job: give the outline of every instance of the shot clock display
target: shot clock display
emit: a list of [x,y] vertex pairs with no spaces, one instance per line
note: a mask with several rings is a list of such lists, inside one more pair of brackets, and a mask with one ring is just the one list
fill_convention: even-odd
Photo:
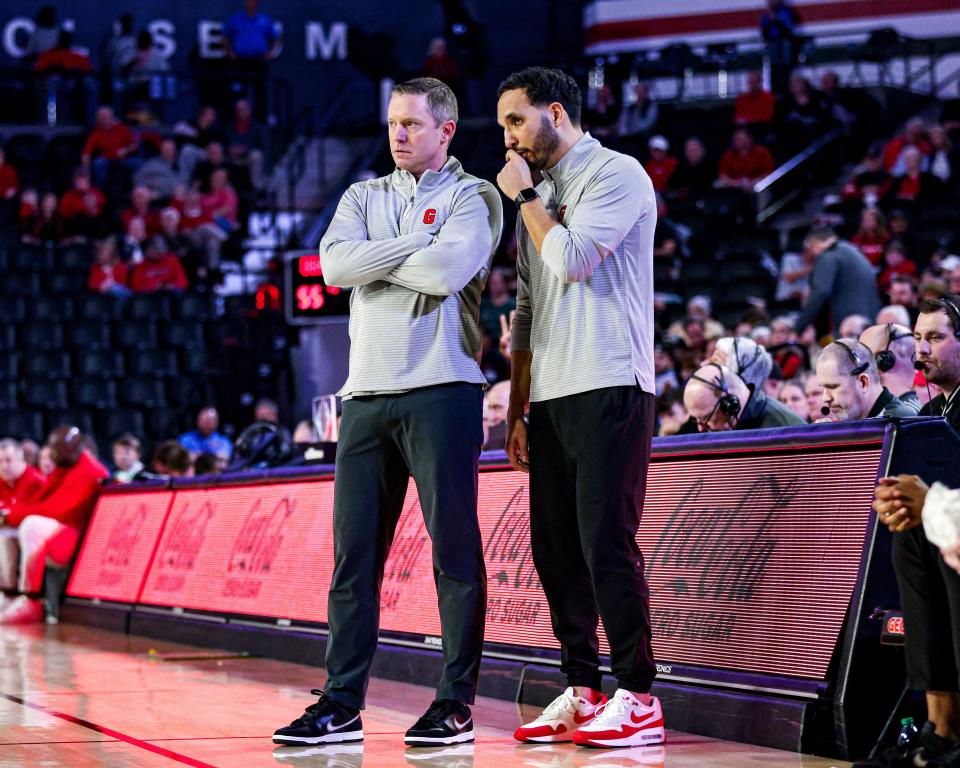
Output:
[[285,289],[284,303],[287,322],[294,325],[309,325],[321,318],[333,315],[344,315],[349,313],[349,290],[327,285],[323,279],[320,257],[316,251],[292,251],[285,255]]

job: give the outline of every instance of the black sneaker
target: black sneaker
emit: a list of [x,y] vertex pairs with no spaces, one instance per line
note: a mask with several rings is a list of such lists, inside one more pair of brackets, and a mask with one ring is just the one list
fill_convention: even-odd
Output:
[[421,718],[406,733],[404,741],[409,746],[434,747],[444,745],[472,742],[474,738],[471,710],[465,705],[449,699],[441,699],[433,702]]
[[952,750],[956,750],[958,745],[936,734],[934,724],[928,720],[923,726],[919,735],[917,745],[908,747],[892,747],[869,759],[855,762],[852,768],[924,768],[929,765],[933,768],[945,764],[940,761]]
[[288,726],[278,729],[273,736],[273,743],[291,745],[337,743],[360,741],[364,738],[359,711],[341,705],[329,698],[323,691],[315,689],[310,692],[319,697],[318,702],[306,708],[305,712]]

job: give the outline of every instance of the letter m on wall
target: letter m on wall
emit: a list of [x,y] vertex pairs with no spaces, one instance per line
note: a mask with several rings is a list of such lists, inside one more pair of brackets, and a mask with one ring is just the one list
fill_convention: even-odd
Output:
[[329,25],[329,31],[325,32],[323,24],[319,22],[307,22],[305,26],[305,43],[306,59],[311,60],[319,59],[330,60],[334,59],[345,60],[347,56],[347,39],[348,27],[345,22],[335,22]]

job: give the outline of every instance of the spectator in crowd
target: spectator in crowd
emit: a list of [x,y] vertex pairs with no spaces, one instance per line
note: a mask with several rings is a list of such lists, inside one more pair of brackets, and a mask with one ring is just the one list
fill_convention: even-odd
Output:
[[679,383],[673,359],[661,343],[655,344],[654,353],[655,393],[658,396],[671,389],[679,389]]
[[931,154],[932,147],[925,137],[926,130],[923,120],[919,118],[912,118],[906,124],[904,133],[892,139],[885,144],[883,150],[883,166],[892,176],[902,176],[906,171],[903,154],[908,148],[916,148],[924,159]]
[[203,213],[222,234],[225,239],[239,228],[238,213],[238,195],[230,183],[227,171],[221,168],[213,171],[210,177],[210,192],[201,195],[201,205]]
[[581,121],[585,130],[589,130],[593,136],[606,137],[616,134],[616,128],[619,117],[616,100],[612,89],[608,83],[604,84],[596,89],[595,102],[593,106],[584,106]]
[[773,370],[773,359],[765,348],[752,339],[743,337],[726,336],[717,340],[713,354],[705,362],[719,365],[735,374],[747,385],[761,389]]
[[912,323],[911,315],[907,308],[898,304],[892,304],[883,307],[878,313],[876,319],[876,323],[882,325],[888,323],[910,327]]
[[787,380],[780,389],[777,398],[780,403],[784,405],[795,414],[804,422],[809,422],[809,412],[803,386],[798,380]]
[[840,89],[839,75],[835,71],[829,70],[821,74],[820,85],[820,95],[828,120],[841,127],[844,131],[849,133],[858,120],[855,110],[848,105]]
[[34,441],[30,439],[25,439],[20,442],[20,446],[23,452],[24,459],[28,466],[39,468],[39,460],[40,446]]
[[667,189],[672,175],[677,168],[678,162],[676,158],[668,154],[669,148],[669,143],[667,139],[659,134],[650,138],[648,146],[650,156],[644,166],[653,184],[654,190],[658,193],[664,193]]
[[447,41],[442,37],[435,37],[430,40],[426,59],[422,69],[422,76],[435,78],[447,84],[459,98],[462,93],[462,80],[460,68],[453,56],[449,53]]
[[658,424],[657,434],[662,437],[679,434],[682,428],[688,421],[690,417],[684,408],[682,394],[679,389],[670,389],[657,398],[656,409],[656,416]]
[[851,338],[858,339],[861,334],[871,325],[871,319],[864,315],[855,314],[844,317],[839,326],[838,333],[840,338]]
[[843,189],[843,197],[848,200],[860,200],[870,206],[876,205],[879,201],[885,198],[892,183],[892,177],[883,166],[883,149],[881,145],[875,144],[870,146],[860,165],[855,168],[852,176]]
[[46,193],[38,204],[36,191],[31,189],[25,191],[21,197],[21,202],[19,215],[20,223],[21,240],[27,244],[58,243],[64,238],[64,225],[58,211],[58,201],[55,193]]
[[[28,464],[22,445],[15,440],[9,438],[5,438],[0,441],[0,509],[14,509],[18,503],[30,503],[39,495],[46,483],[46,478],[34,467]],[[0,585],[0,589],[9,589],[13,586]]]
[[112,455],[114,464],[116,468],[112,476],[112,480],[117,483],[128,483],[143,479],[146,474],[145,467],[141,459],[142,449],[140,439],[129,433],[125,433],[112,442]]
[[918,288],[916,282],[912,277],[905,275],[896,275],[891,278],[889,288],[887,292],[891,304],[905,307],[910,313],[917,307],[919,300]]
[[54,462],[52,450],[49,445],[45,444],[40,450],[38,456],[38,468],[45,477],[49,477],[52,473],[56,466]]
[[145,102],[150,101],[151,81],[155,76],[170,72],[169,62],[155,46],[153,36],[149,30],[145,29],[137,33],[135,57],[129,68],[124,95],[126,104]]
[[102,218],[107,199],[101,189],[91,184],[89,173],[85,167],[79,167],[74,171],[72,187],[63,194],[58,207],[58,214],[62,223],[64,237],[78,239],[95,238],[104,235],[106,224]]
[[507,420],[507,413],[510,395],[510,381],[502,381],[489,388],[485,394],[483,402],[483,425],[484,439],[481,450],[499,450],[504,448],[506,442]]
[[816,320],[822,310],[828,306],[836,329],[842,319],[853,314],[860,314],[871,318],[875,317],[880,305],[874,272],[867,258],[852,245],[839,239],[830,227],[814,227],[804,241],[804,248],[815,261],[811,282],[810,294],[794,327],[800,332]]
[[181,215],[179,210],[171,206],[167,206],[159,211],[159,236],[163,239],[165,251],[174,255],[182,261],[189,255],[193,247],[191,241],[180,232]]
[[772,93],[764,89],[761,71],[750,71],[747,76],[747,90],[735,99],[734,121],[737,126],[753,128],[754,136],[760,137],[771,127],[775,116],[776,100]]
[[134,267],[144,261],[143,249],[147,239],[146,226],[143,217],[133,216],[129,221],[124,232],[122,243],[123,257],[130,267]]
[[244,9],[233,14],[226,21],[223,28],[223,41],[227,57],[233,65],[249,78],[253,89],[256,112],[259,119],[265,120],[267,112],[267,98],[266,83],[269,62],[278,56],[282,48],[282,39],[273,20],[259,11],[260,0],[244,0]]
[[135,186],[131,193],[131,205],[121,213],[121,225],[127,230],[132,218],[140,218],[144,223],[146,235],[150,236],[156,233],[159,227],[158,214],[151,206],[153,194],[147,186]]
[[[67,115],[73,113],[76,119],[87,125],[93,121],[99,98],[99,82],[92,76],[93,66],[85,50],[78,50],[73,47],[73,32],[65,28],[60,31],[58,41],[55,47],[40,54],[34,64],[34,69],[43,80],[47,101],[45,108],[47,122],[64,122]],[[80,112],[72,108],[76,105]]]
[[15,168],[11,164],[6,162],[6,156],[2,147],[0,147],[0,205],[7,201],[12,201],[20,190],[20,185],[18,175]]
[[127,76],[137,54],[137,40],[135,32],[135,21],[132,13],[126,12],[119,15],[114,24],[113,33],[106,46],[104,58],[109,70],[115,92],[121,90],[118,86]]
[[193,476],[193,456],[178,440],[166,440],[157,445],[153,455],[152,468],[154,473],[166,477],[180,478]]
[[925,159],[918,148],[912,146],[904,149],[901,155],[901,161],[903,168],[903,174],[895,174],[888,193],[888,199],[892,200],[913,202],[916,206],[936,201],[942,194],[942,184],[938,178],[924,169]]
[[254,420],[267,423],[275,424],[279,424],[279,408],[276,402],[269,398],[261,398],[255,403],[254,410]]
[[218,143],[222,146],[226,140],[226,136],[219,124],[216,110],[211,105],[202,105],[199,110],[197,120],[193,123],[181,121],[175,125],[173,133],[181,145],[180,152],[180,165],[183,183],[188,184],[195,179],[194,173],[197,163],[206,158],[206,147],[212,143]]
[[63,568],[70,563],[93,509],[100,483],[109,476],[107,470],[85,450],[85,438],[75,426],[60,426],[51,433],[47,445],[55,467],[50,474],[42,491],[30,501],[17,503],[15,507],[9,508],[1,523],[3,527],[16,528],[19,547],[19,570],[18,589],[20,596],[9,603],[0,616],[0,624],[26,623],[43,620],[43,609],[40,597],[45,569],[49,561]]
[[773,319],[770,324],[770,342],[766,349],[771,355],[782,376],[786,380],[792,380],[801,373],[805,366],[806,358],[798,341],[792,321],[788,317],[781,316]]
[[953,295],[960,295],[960,258],[958,262],[948,274],[947,292]]
[[764,394],[760,388],[749,386],[738,376],[727,369],[714,363],[710,363],[698,369],[687,382],[684,391],[684,405],[691,418],[695,420],[699,432],[754,429],[803,424],[802,420],[785,406]]
[[856,245],[873,266],[878,266],[882,261],[885,248],[891,239],[884,215],[879,209],[867,207],[862,210],[859,229],[851,239],[852,244]]
[[185,433],[178,438],[180,443],[193,457],[207,451],[230,460],[233,450],[232,442],[226,436],[217,431],[219,424],[219,415],[216,407],[208,406],[200,410],[197,416],[195,430]]
[[888,243],[884,253],[884,269],[878,279],[878,286],[882,292],[889,293],[890,285],[894,277],[902,276],[913,277],[917,274],[917,264],[907,256],[905,245],[900,241],[894,240]]
[[876,361],[870,349],[854,338],[845,338],[830,344],[822,350],[817,360],[816,369],[818,379],[823,389],[823,403],[830,413],[823,416],[829,421],[852,421],[861,419],[890,417],[905,418],[915,416],[917,411],[905,405],[882,384]]
[[737,187],[747,190],[752,189],[755,184],[774,171],[774,163],[771,154],[764,146],[755,143],[749,132],[744,129],[739,129],[734,132],[731,147],[725,151],[720,160],[718,182],[724,186]]
[[941,126],[934,126],[930,132],[931,153],[929,167],[930,173],[939,180],[942,185],[955,190],[958,185],[957,175],[960,170],[960,157],[954,147],[945,129]]
[[162,290],[182,291],[188,289],[188,282],[180,261],[175,255],[166,251],[163,237],[155,236],[147,240],[144,252],[144,260],[134,268],[130,280],[130,288],[135,293],[150,293]]
[[915,413],[919,413],[921,405],[914,390],[914,384],[916,371],[914,365],[916,350],[912,332],[908,326],[889,323],[870,326],[858,338],[873,354],[877,364],[881,383],[906,405],[914,409]]
[[155,197],[162,199],[171,199],[182,182],[181,174],[177,164],[177,149],[176,142],[171,139],[166,139],[161,143],[160,150],[158,155],[144,162],[134,176],[135,188],[139,187],[149,189]]
[[810,372],[805,375],[803,385],[808,414],[806,420],[811,423],[816,421],[822,416],[823,398],[823,388],[815,372]]
[[634,85],[632,103],[625,105],[621,112],[618,127],[618,134],[622,137],[637,137],[644,138],[650,136],[655,128],[659,118],[659,111],[656,103],[651,97],[648,85],[639,81]]
[[205,149],[204,158],[195,164],[192,183],[203,193],[209,193],[211,177],[214,171],[223,169],[227,172],[235,187],[249,187],[249,177],[245,168],[241,166],[231,165],[227,163],[222,144],[218,142],[210,142]]
[[37,11],[34,28],[27,41],[26,50],[26,57],[34,61],[42,54],[54,48],[58,44],[61,28],[59,22],[57,6],[50,4],[44,4]]
[[782,115],[782,135],[791,151],[798,151],[818,138],[828,126],[828,116],[825,105],[819,93],[814,90],[807,78],[799,74],[793,74],[789,81],[789,92],[785,99],[781,109]]
[[130,128],[117,119],[112,108],[108,106],[101,106],[96,112],[96,126],[86,141],[82,150],[81,159],[84,167],[88,172],[92,169],[93,179],[98,187],[105,187],[111,167],[133,159],[138,149],[138,143]]
[[760,19],[760,33],[767,47],[767,52],[771,65],[771,73],[774,92],[780,93],[784,90],[798,56],[797,31],[799,20],[792,6],[785,0],[767,0],[767,7]]
[[85,52],[73,49],[73,32],[63,28],[59,33],[57,42],[55,46],[39,55],[34,65],[34,70],[41,75],[75,74],[88,74],[92,72],[92,62]]
[[717,171],[713,164],[708,161],[706,148],[701,140],[696,137],[689,137],[684,144],[684,156],[679,161],[669,180],[669,188],[668,197],[672,200],[693,202],[701,197],[712,188],[717,176]]
[[479,314],[481,328],[486,332],[495,346],[499,344],[501,333],[501,317],[509,318],[511,312],[515,311],[516,307],[515,299],[508,289],[507,278],[507,271],[502,268],[496,268],[491,271],[488,281],[485,294],[481,300]]
[[193,475],[198,477],[206,475],[221,474],[224,468],[222,460],[217,456],[211,453],[201,453],[195,460],[193,466]]
[[183,201],[179,230],[191,247],[199,251],[201,255],[201,264],[197,270],[197,278],[204,279],[219,266],[222,244],[227,238],[226,234],[215,224],[204,211],[200,193],[196,190],[191,189],[186,191]]
[[245,168],[254,189],[260,191],[264,189],[264,167],[267,150],[267,132],[264,126],[254,120],[250,103],[245,99],[239,99],[235,105],[235,120],[226,128],[226,140],[228,155],[231,163]]
[[127,265],[120,259],[114,238],[105,238],[96,242],[95,249],[95,263],[91,265],[88,276],[87,286],[90,291],[121,296],[129,296],[131,291],[128,285],[128,274]]
[[[704,295],[696,295],[688,299],[686,307],[686,317],[701,321],[703,335],[707,338],[716,339],[725,335],[723,325],[712,318],[712,303],[709,297]],[[685,319],[681,319],[670,325],[667,331],[667,335],[681,338],[687,346],[691,346],[689,338],[684,334]]]

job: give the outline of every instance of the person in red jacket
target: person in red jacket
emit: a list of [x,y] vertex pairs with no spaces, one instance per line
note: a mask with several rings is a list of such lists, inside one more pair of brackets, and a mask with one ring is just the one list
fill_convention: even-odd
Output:
[[670,180],[678,164],[678,160],[668,154],[669,148],[669,141],[663,136],[657,135],[650,138],[648,145],[650,157],[644,167],[651,179],[655,192],[662,193],[668,189]]
[[137,165],[135,155],[138,149],[137,139],[129,127],[117,119],[112,108],[108,106],[102,106],[96,112],[96,128],[92,131],[83,148],[81,156],[82,163],[88,170],[92,169],[93,176],[98,186],[105,186],[111,163],[128,163],[132,174]]
[[59,203],[58,211],[66,236],[80,238],[95,237],[102,233],[105,226],[102,216],[106,202],[106,198],[100,189],[91,185],[88,172],[82,167],[78,167],[73,174],[73,186],[65,192]]
[[88,277],[88,289],[95,292],[124,296],[128,296],[131,292],[128,284],[128,272],[127,265],[120,259],[115,242],[111,237],[96,242],[95,263],[91,265]]
[[147,293],[162,290],[170,290],[181,291],[187,289],[188,282],[180,261],[175,255],[165,251],[163,237],[155,236],[148,240],[144,252],[144,261],[135,268],[130,279],[130,288],[136,293]]
[[[7,438],[0,441],[0,509],[14,509],[19,502],[28,503],[37,497],[45,486],[46,478],[35,468],[27,464],[22,447],[17,441]],[[5,593],[16,589],[18,568],[19,548],[16,528],[1,527],[0,532],[0,610],[5,607],[6,599]]]
[[43,620],[42,602],[38,596],[42,588],[44,571],[48,561],[64,567],[70,563],[94,507],[100,483],[109,476],[107,469],[84,450],[86,439],[76,426],[60,426],[51,433],[48,442],[55,468],[48,478],[43,489],[34,499],[3,510],[3,526],[16,527],[20,554],[18,590],[21,594],[7,605],[0,615],[0,624],[23,623]]
[[749,132],[744,129],[738,129],[733,136],[731,147],[721,157],[719,169],[719,181],[722,185],[751,189],[753,185],[774,171],[774,162],[770,152],[764,147],[755,143]]
[[735,105],[734,121],[737,126],[760,125],[768,125],[773,122],[776,104],[776,100],[773,94],[763,89],[763,81],[761,71],[751,71],[748,75],[747,90],[736,98]]

